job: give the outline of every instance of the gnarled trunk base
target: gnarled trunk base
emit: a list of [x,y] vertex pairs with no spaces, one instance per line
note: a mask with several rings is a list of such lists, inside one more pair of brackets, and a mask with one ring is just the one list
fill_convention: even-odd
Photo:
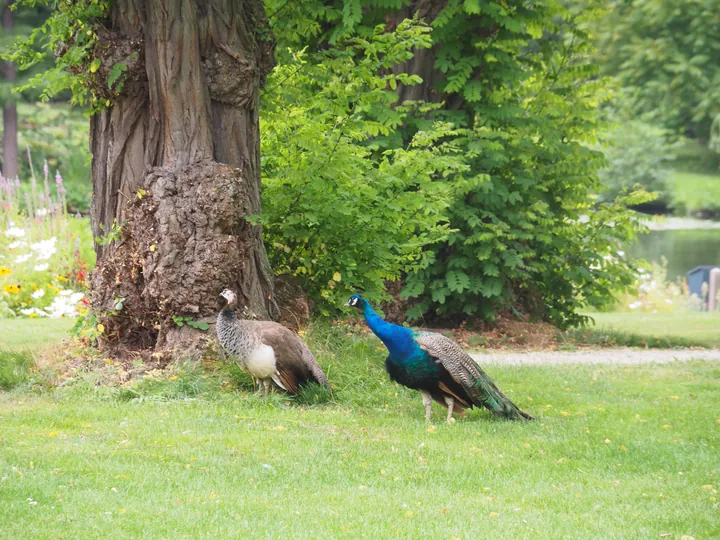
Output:
[[[213,323],[220,307],[219,294],[225,286],[234,289],[243,305],[261,318],[277,318],[278,310],[273,297],[272,276],[258,225],[253,227],[245,218],[260,213],[258,95],[272,64],[272,44],[260,0],[209,0],[200,4],[186,0],[158,0],[147,3],[130,0],[114,0],[110,19],[98,32],[100,43],[94,52],[101,61],[92,89],[113,102],[112,107],[97,114],[91,121],[91,150],[93,154],[93,232],[99,240],[97,267],[91,279],[92,308],[103,329],[99,346],[108,353],[134,352],[169,353],[176,357],[197,356],[213,333],[196,330],[186,323]],[[107,76],[117,62],[127,65],[122,90],[108,90]]]

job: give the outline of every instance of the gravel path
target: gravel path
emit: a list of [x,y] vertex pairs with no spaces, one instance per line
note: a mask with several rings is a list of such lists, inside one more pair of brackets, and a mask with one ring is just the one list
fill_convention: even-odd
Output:
[[672,350],[655,349],[645,350],[621,349],[602,349],[600,350],[585,350],[572,352],[566,351],[539,351],[519,353],[513,352],[471,353],[471,355],[481,366],[489,364],[500,365],[550,365],[573,364],[602,364],[621,365],[655,363],[668,363],[676,361],[687,361],[693,359],[720,361],[720,350],[690,350],[686,349]]

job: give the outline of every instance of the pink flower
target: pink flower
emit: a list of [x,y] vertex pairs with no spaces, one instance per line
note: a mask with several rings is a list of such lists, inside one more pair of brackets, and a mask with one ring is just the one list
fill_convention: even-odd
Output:
[[63,179],[58,170],[56,173],[55,178],[57,186],[62,185],[63,181]]
[[48,167],[47,160],[44,161],[43,170],[45,177],[47,177],[49,173],[49,169]]

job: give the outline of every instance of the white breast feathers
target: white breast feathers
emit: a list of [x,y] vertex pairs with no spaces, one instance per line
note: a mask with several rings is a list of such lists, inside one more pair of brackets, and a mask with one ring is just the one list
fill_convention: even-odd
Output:
[[263,379],[270,377],[276,373],[276,360],[273,348],[266,345],[262,344],[251,352],[244,367],[245,367],[248,373],[254,377]]

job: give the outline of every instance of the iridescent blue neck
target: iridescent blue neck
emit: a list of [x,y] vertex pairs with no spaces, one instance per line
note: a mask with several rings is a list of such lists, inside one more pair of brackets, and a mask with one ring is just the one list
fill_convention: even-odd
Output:
[[384,320],[378,315],[374,311],[368,302],[364,301],[363,313],[369,327],[378,338],[384,343],[388,350],[391,358],[400,359],[406,358],[419,351],[419,347],[413,339],[413,332],[408,328],[390,323]]

